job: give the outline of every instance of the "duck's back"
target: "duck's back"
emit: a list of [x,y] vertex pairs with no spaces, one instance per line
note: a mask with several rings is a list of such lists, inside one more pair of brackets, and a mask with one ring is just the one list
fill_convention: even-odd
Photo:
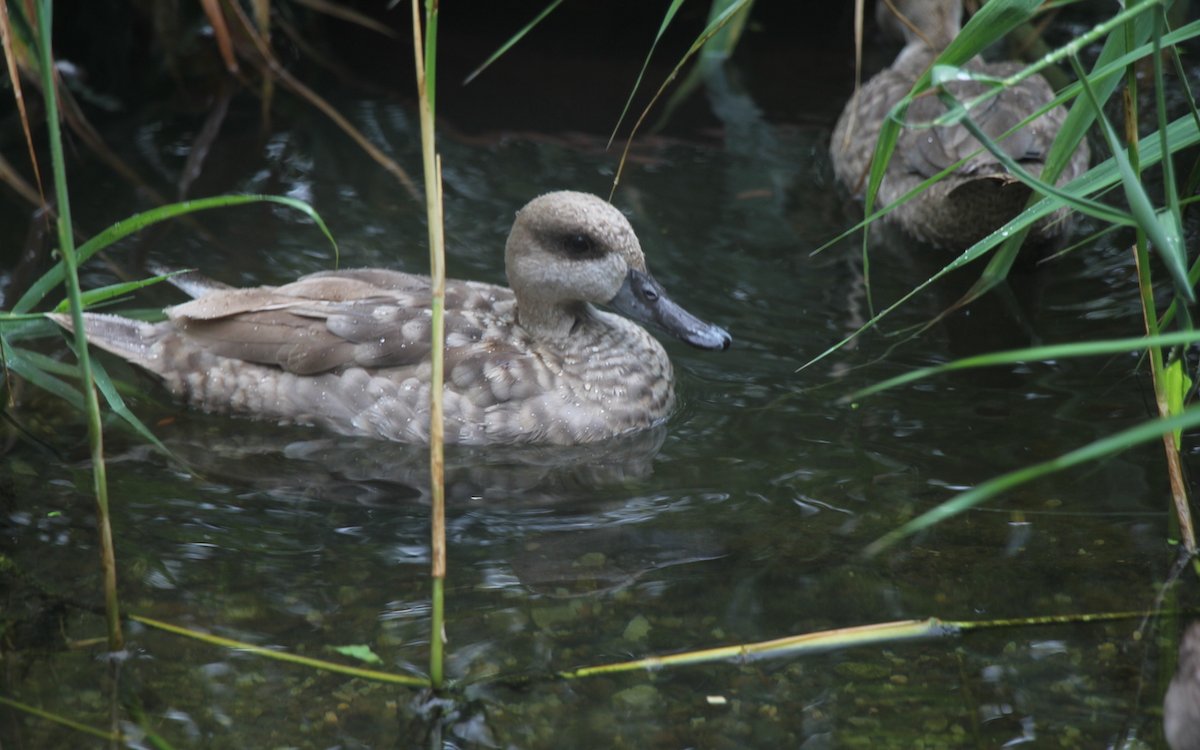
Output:
[[[962,161],[951,173],[888,215],[916,238],[941,247],[966,248],[1016,215],[1025,205],[1031,192],[962,125],[902,128],[875,204],[881,207],[896,201],[927,179]],[[882,125],[891,109],[908,94],[920,74],[934,61],[935,51],[916,44],[902,52],[894,65],[871,78],[847,104],[831,137],[831,157],[837,179],[858,196],[866,189],[870,165]],[[1057,105],[1019,128],[1020,122],[1054,99],[1054,92],[1042,77],[1034,75],[1006,89],[971,110],[971,117],[981,130],[1033,175],[1040,176],[1049,150],[1066,117],[1066,109]],[[929,123],[947,111],[936,95],[928,94],[914,99],[905,116],[910,123]],[[965,66],[968,70],[994,78],[1009,77],[1024,67],[1014,62],[987,63],[975,59]],[[967,80],[947,83],[948,92],[964,103],[990,90],[988,84]],[[1082,143],[1057,181],[1061,186],[1086,170],[1088,157],[1087,145]],[[1034,227],[1037,239],[1052,239],[1062,231],[1061,215]]]

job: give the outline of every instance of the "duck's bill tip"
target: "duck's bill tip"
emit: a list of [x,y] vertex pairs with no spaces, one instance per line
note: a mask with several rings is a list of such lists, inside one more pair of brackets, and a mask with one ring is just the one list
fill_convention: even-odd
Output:
[[698,348],[708,350],[721,351],[729,349],[732,343],[732,337],[725,329],[708,323],[704,329],[690,332],[686,334],[681,334],[680,338],[687,343]]
[[655,325],[664,331],[697,348],[708,350],[725,350],[731,346],[732,338],[725,329],[701,320],[690,313],[671,300],[660,285],[648,274],[631,268],[620,291],[609,303],[614,309],[635,320]]

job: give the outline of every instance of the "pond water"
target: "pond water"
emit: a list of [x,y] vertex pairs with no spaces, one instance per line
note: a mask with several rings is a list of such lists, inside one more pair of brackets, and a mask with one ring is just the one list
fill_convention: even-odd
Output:
[[[807,654],[564,680],[558,670],[873,623],[933,617],[958,621],[1155,610],[1174,561],[1162,448],[1153,444],[1012,491],[869,559],[861,554],[869,543],[918,514],[995,475],[1061,454],[1146,419],[1152,403],[1148,375],[1135,355],[1033,363],[940,376],[846,405],[841,396],[896,374],[970,354],[1024,345],[1138,335],[1142,329],[1130,252],[1112,235],[1013,279],[1006,289],[910,339],[902,333],[943,311],[971,279],[954,277],[897,312],[875,333],[805,370],[800,366],[870,318],[855,239],[810,253],[854,222],[860,210],[834,186],[825,147],[845,90],[796,118],[758,110],[734,76],[709,83],[710,124],[639,138],[615,202],[632,220],[656,277],[687,308],[733,333],[732,350],[703,353],[669,341],[681,405],[663,429],[583,450],[448,450],[447,674],[462,686],[441,722],[447,747],[999,747],[1161,747],[1161,695],[1173,661],[1174,618],[1005,627]],[[423,450],[186,410],[146,376],[105,357],[137,413],[178,458],[168,459],[110,419],[106,442],[123,611],[268,647],[354,664],[333,648],[366,644],[389,672],[424,672],[429,638],[428,497]],[[44,443],[15,439],[0,459],[0,549],[16,574],[5,575],[2,695],[103,727],[115,701],[177,747],[406,747],[427,744],[431,707],[417,691],[266,660],[132,624],[115,688],[94,639],[103,635],[93,504],[82,421],[53,400],[27,388],[13,415]],[[427,269],[423,207],[322,117],[293,102],[260,140],[256,101],[237,99],[191,195],[267,191],[310,201],[337,237],[343,265]],[[514,211],[539,192],[565,188],[607,194],[617,160],[598,131],[493,129],[459,109],[441,131],[450,276],[503,283],[503,244]],[[191,267],[233,284],[279,283],[335,264],[327,241],[298,213],[262,206],[217,211],[147,232],[111,253],[118,265],[140,258]],[[163,185],[177,180],[202,117],[147,110],[109,124],[104,134],[118,152]],[[415,174],[419,164],[416,112],[406,102],[342,92],[337,108]],[[83,160],[71,175],[77,221],[88,234],[145,206],[140,196],[103,167]],[[886,235],[872,246],[872,289],[877,305],[897,298],[945,262],[926,248]],[[0,709],[0,747],[87,747],[85,734]],[[7,205],[2,235],[10,248],[23,244],[29,221]],[[133,305],[153,309],[180,299],[172,289],[144,290]],[[112,267],[93,262],[84,277],[88,287],[113,282]]]

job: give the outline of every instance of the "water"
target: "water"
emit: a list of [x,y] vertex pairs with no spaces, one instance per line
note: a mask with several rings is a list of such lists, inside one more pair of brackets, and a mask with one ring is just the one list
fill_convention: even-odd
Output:
[[[732,331],[734,349],[716,354],[667,343],[677,371],[680,408],[664,429],[583,451],[449,450],[448,675],[466,685],[444,723],[447,747],[832,747],[1159,746],[1163,659],[1159,628],[1139,638],[1139,620],[999,628],[934,639],[567,681],[556,670],[913,617],[970,620],[1153,609],[1172,561],[1162,449],[1151,445],[1031,484],[867,559],[863,547],[917,514],[1001,472],[1051,458],[1145,419],[1151,387],[1135,356],[1018,365],[939,376],[847,405],[840,396],[910,369],[1009,346],[1135,335],[1142,330],[1130,254],[1111,237],[1012,281],[1010,287],[917,337],[869,335],[807,369],[798,368],[870,318],[855,241],[809,253],[854,221],[856,209],[834,187],[824,151],[829,122],[773,122],[747,106],[752,98],[731,81],[715,81],[713,107],[726,129],[642,138],[615,199],[637,229],[653,273],[682,305]],[[429,640],[427,494],[422,450],[183,410],[148,378],[105,358],[112,372],[132,385],[132,406],[182,462],[166,459],[111,421],[106,444],[124,611],[251,643],[351,663],[333,648],[367,644],[390,672],[423,672]],[[0,526],[13,575],[5,575],[3,695],[104,727],[112,692],[97,645],[67,646],[103,635],[90,480],[79,418],[32,390],[14,414],[49,446],[18,440],[0,459]],[[406,747],[421,743],[429,707],[416,691],[287,665],[132,625],[115,695],[177,747]],[[271,192],[310,200],[338,238],[343,267],[385,265],[419,273],[428,266],[421,207],[322,119],[295,114],[264,142],[255,137],[256,104],[242,101],[192,193]],[[601,135],[455,129],[442,132],[450,276],[503,282],[503,242],[514,211],[536,193],[564,187],[606,193],[616,164]],[[314,227],[286,208],[252,207],[221,211],[149,232],[112,253],[119,264],[136,255],[194,268],[230,283],[274,283],[333,266],[331,249]],[[199,121],[145,114],[106,133],[127,158],[177,176]],[[418,164],[414,111],[393,101],[345,95],[338,108],[406,166]],[[872,250],[874,304],[885,305],[940,267],[929,250],[889,235]],[[72,177],[78,222],[90,233],[139,208],[138,198],[100,167],[81,165]],[[83,735],[8,710],[0,713],[0,745],[16,747],[83,746]],[[962,293],[965,276],[927,293],[884,323],[892,335],[928,320]],[[143,292],[136,304],[156,308],[179,299],[169,288]],[[111,283],[111,269],[92,263],[86,284]],[[5,238],[19,245],[26,225],[7,219]]]

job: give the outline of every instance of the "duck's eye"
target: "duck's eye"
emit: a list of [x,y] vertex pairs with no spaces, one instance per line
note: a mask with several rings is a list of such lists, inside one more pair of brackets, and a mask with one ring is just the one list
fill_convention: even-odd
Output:
[[589,257],[599,254],[597,242],[589,235],[584,233],[568,233],[563,236],[562,241],[562,245],[567,255],[574,257]]

